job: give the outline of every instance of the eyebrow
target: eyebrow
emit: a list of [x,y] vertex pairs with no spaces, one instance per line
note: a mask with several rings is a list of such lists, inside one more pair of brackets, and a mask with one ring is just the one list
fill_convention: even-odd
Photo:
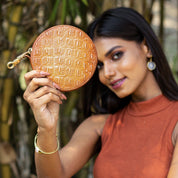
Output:
[[111,52],[117,48],[121,48],[123,46],[115,46],[111,48],[105,55],[106,58],[110,53],[113,53]]

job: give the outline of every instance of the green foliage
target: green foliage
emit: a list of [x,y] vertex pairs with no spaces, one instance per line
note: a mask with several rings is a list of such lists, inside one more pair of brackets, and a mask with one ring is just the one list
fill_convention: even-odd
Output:
[[49,24],[54,24],[56,20],[58,9],[60,1],[61,0],[56,0],[52,11],[49,18]]
[[51,4],[52,8],[52,10],[49,17],[48,22],[49,26],[55,25],[56,21],[60,20],[60,24],[66,24],[67,22],[67,18],[69,18],[71,20],[68,22],[73,24],[77,15],[80,16],[81,16],[80,8],[82,5],[83,4],[87,7],[89,5],[87,1],[88,0],[82,0],[78,1],[74,0],[57,0],[53,3],[55,4]]
[[83,3],[87,6],[88,6],[88,1],[86,0],[82,0]]
[[67,0],[62,0],[62,6],[61,19],[61,24],[64,24],[66,18],[67,6]]
[[178,56],[175,56],[173,59],[172,71],[175,79],[177,82],[178,84]]

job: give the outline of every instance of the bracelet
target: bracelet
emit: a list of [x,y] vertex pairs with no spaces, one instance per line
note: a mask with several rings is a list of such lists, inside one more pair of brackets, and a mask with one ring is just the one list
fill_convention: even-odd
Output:
[[57,138],[57,146],[56,150],[55,150],[51,152],[47,152],[43,151],[37,146],[37,142],[38,134],[36,134],[34,140],[34,144],[35,150],[36,152],[48,155],[52,154],[58,151],[59,147],[59,142]]

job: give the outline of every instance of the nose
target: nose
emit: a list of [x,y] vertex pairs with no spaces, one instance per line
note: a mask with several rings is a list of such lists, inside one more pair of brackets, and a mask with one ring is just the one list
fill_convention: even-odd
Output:
[[109,79],[113,76],[114,76],[115,73],[114,68],[112,65],[112,62],[108,61],[109,62],[105,62],[104,65],[104,74],[105,78]]

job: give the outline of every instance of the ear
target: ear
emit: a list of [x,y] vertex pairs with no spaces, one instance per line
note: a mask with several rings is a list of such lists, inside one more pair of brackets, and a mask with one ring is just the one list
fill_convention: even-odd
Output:
[[149,48],[145,39],[144,39],[142,43],[142,46],[147,58],[151,58],[152,57],[152,53],[150,48]]

